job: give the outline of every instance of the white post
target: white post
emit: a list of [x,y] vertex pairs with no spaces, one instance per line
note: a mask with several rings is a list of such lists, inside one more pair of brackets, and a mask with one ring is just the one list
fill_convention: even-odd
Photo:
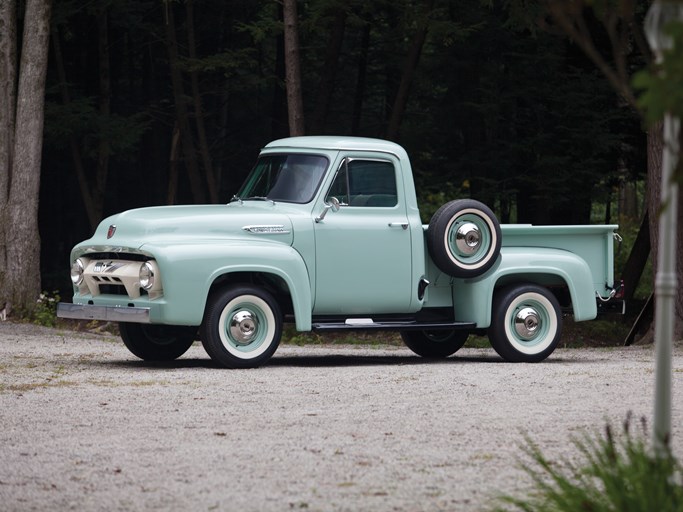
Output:
[[678,136],[681,122],[667,113],[664,120],[664,145],[662,163],[661,200],[663,207],[659,220],[659,240],[658,265],[655,283],[655,349],[656,353],[654,423],[654,445],[659,454],[663,453],[671,435],[672,346],[675,312],[675,296],[677,287],[676,260],[678,184],[672,180],[672,175],[677,163],[678,155]]
[[[653,442],[657,454],[661,455],[665,453],[671,434],[672,347],[675,315],[675,297],[677,282],[676,268],[677,214],[678,184],[672,180],[673,171],[676,167],[679,153],[679,141],[680,121],[667,113],[664,118],[661,187],[661,211],[659,219],[659,235],[657,269],[655,280],[655,391]],[[644,29],[649,43],[658,62],[662,61],[664,51],[673,47],[673,40],[665,31],[666,25],[672,21],[683,19],[683,2],[679,0],[655,0],[649,8],[645,21]]]

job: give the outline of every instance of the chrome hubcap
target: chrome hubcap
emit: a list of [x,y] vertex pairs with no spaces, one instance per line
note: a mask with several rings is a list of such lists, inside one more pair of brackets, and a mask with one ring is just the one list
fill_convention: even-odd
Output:
[[234,314],[230,322],[229,328],[232,339],[237,343],[242,345],[246,345],[252,342],[254,339],[258,329],[258,319],[250,311],[242,310]]
[[468,254],[466,255],[474,254],[479,248],[481,241],[481,233],[478,227],[474,223],[466,222],[459,226],[456,232],[456,245],[458,250],[463,254]]
[[529,307],[525,307],[518,311],[515,317],[514,322],[515,331],[520,338],[527,340],[529,340],[535,337],[539,331],[539,327],[541,323],[539,313],[533,308]]

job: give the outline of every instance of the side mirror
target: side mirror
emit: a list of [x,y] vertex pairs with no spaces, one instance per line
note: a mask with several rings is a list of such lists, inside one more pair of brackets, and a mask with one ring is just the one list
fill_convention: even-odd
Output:
[[315,218],[315,222],[318,223],[322,221],[330,210],[334,212],[338,212],[341,206],[339,199],[331,195],[325,205],[324,209],[319,216]]

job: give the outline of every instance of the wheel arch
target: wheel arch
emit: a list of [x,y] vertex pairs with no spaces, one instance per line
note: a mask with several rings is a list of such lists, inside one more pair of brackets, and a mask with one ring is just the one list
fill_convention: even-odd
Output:
[[155,247],[156,258],[162,268],[164,287],[163,307],[164,315],[159,323],[167,323],[187,325],[199,325],[202,320],[210,293],[223,284],[249,283],[253,281],[278,290],[277,296],[283,311],[293,312],[298,330],[311,330],[312,295],[310,280],[306,263],[298,252],[288,245],[255,240],[247,244],[230,241],[222,243],[201,243],[168,245]]
[[283,315],[293,315],[298,330],[311,330],[311,315],[312,303],[310,289],[305,289],[301,286],[296,284],[296,280],[293,276],[279,268],[270,267],[253,269],[243,268],[230,268],[221,273],[217,272],[213,277],[206,296],[204,310],[211,294],[227,286],[244,284],[261,287],[270,293],[278,303]]
[[454,280],[453,297],[456,321],[475,321],[478,328],[490,327],[494,292],[499,289],[513,284],[535,284],[549,288],[556,296],[561,304],[571,310],[576,321],[590,320],[597,316],[597,307],[595,299],[595,285],[592,281],[592,275],[587,263],[580,257],[570,252],[556,249],[534,249],[533,253],[523,249],[510,249],[502,248],[500,264],[479,279],[471,280]]

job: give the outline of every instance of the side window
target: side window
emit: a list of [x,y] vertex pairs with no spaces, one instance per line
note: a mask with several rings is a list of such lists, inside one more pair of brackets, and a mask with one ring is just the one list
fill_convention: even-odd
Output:
[[398,204],[397,198],[396,175],[394,166],[390,161],[374,160],[346,159],[340,168],[328,195],[337,197],[343,205],[362,207],[392,207]]

